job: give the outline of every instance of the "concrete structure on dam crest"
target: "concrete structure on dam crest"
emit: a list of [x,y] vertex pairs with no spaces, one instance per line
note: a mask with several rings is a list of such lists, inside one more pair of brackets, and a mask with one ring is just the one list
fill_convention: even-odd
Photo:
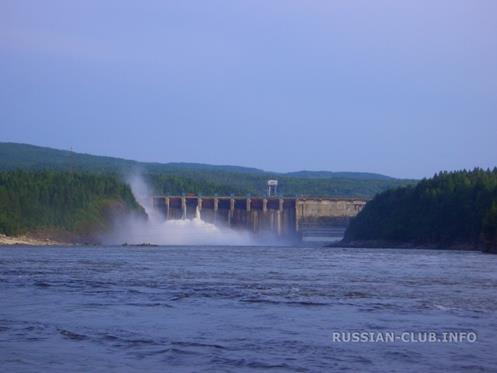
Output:
[[342,233],[352,217],[356,216],[366,203],[366,199],[356,198],[304,197],[293,198],[270,196],[266,197],[200,196],[185,195],[187,196],[157,196],[153,198],[154,207],[161,212],[166,220],[175,219],[193,218],[198,210],[203,220],[215,224],[229,226],[234,229],[245,229],[257,234],[272,233],[286,238],[304,240],[327,241],[329,237]]

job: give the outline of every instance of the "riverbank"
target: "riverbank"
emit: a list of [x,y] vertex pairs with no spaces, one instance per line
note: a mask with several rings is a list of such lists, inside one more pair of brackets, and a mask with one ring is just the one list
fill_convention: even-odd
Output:
[[451,245],[437,243],[425,244],[406,242],[400,242],[376,240],[355,240],[353,241],[340,241],[331,243],[325,246],[327,247],[346,248],[368,248],[411,249],[443,250],[479,251],[493,253],[497,253],[497,249],[493,248],[488,249],[483,247],[466,243],[450,244]]
[[35,237],[27,235],[11,236],[7,236],[3,234],[0,234],[0,245],[3,246],[17,245],[30,246],[42,246],[65,245],[71,245],[70,243],[59,241],[51,240],[53,239]]
[[404,249],[435,249],[456,250],[477,251],[482,249],[476,248],[474,246],[466,244],[452,245],[430,244],[424,244],[408,242],[382,241],[383,240],[356,240],[352,241],[340,241],[332,243],[326,246],[327,247],[354,248],[381,248]]

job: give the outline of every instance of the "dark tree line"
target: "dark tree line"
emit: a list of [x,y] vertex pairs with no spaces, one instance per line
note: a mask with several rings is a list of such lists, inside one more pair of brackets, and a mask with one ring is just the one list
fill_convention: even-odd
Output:
[[367,240],[372,241],[409,242],[415,243],[447,245],[464,244],[476,247],[495,247],[497,243],[497,168],[490,170],[475,169],[471,171],[442,172],[429,179],[424,179],[414,186],[403,187],[387,191],[379,194],[367,204],[357,217],[353,219],[346,233],[345,241]]
[[134,198],[129,187],[114,176],[97,175],[85,173],[77,173],[54,171],[9,171],[0,173],[0,233],[12,235],[50,228],[57,228],[69,231],[79,231],[92,230],[107,223],[105,213],[108,208],[118,205],[122,208],[132,210],[140,210]]
[[150,172],[143,174],[153,187],[155,193],[162,194],[172,194],[191,193],[207,195],[228,195],[233,194],[243,196],[248,195],[264,195],[266,191],[267,180],[272,178],[277,179],[279,183],[278,190],[281,195],[293,197],[297,195],[318,196],[359,197],[371,197],[378,193],[397,186],[413,184],[411,180],[383,179],[326,178],[317,179],[313,178],[300,178],[269,174],[261,174],[238,173],[217,170],[213,171],[197,170],[179,170],[175,171]]
[[229,195],[264,195],[268,179],[279,179],[279,193],[288,196],[303,195],[322,196],[349,196],[370,198],[378,193],[394,187],[413,184],[414,180],[399,180],[376,174],[348,172],[303,171],[288,173],[267,172],[259,169],[233,166],[218,166],[188,163],[147,163],[115,158],[89,155],[23,144],[7,143],[0,143],[0,170],[11,170],[22,169],[34,171],[49,170],[88,172],[105,175],[115,173],[125,177],[138,171],[146,177],[156,193],[167,193],[178,194],[185,193]]

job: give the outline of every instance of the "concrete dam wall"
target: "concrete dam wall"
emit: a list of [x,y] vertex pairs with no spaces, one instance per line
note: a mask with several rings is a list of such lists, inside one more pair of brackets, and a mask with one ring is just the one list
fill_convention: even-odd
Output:
[[339,236],[344,230],[351,218],[355,216],[363,208],[367,201],[360,198],[324,198],[312,197],[290,198],[268,197],[211,197],[189,196],[157,196],[153,198],[153,206],[163,215],[166,220],[172,219],[193,218],[198,210],[203,220],[211,223],[228,226],[234,229],[245,229],[257,234],[270,233],[287,238],[307,241],[327,241],[330,236]]

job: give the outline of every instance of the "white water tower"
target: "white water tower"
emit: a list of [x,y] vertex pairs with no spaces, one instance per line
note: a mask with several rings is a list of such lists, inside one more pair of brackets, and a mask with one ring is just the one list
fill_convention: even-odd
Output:
[[277,191],[278,181],[276,180],[268,180],[267,185],[267,195],[268,197],[275,196],[277,195]]

